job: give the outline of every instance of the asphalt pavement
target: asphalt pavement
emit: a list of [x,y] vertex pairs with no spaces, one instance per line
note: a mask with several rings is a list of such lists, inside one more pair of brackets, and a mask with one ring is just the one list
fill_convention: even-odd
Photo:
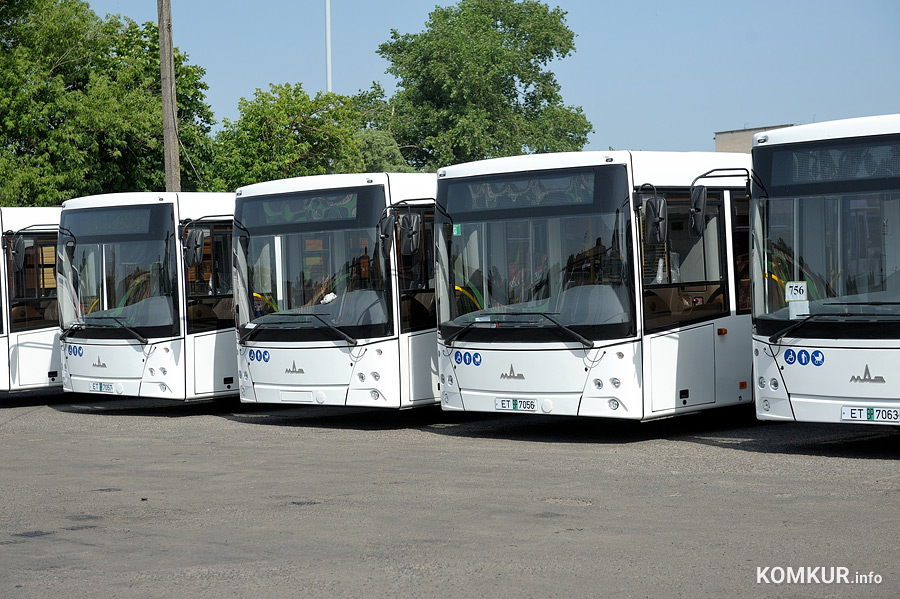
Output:
[[402,412],[330,408],[243,405],[234,400],[190,404],[37,392],[0,397],[0,597],[8,598],[371,597],[900,597],[900,555],[896,541],[900,523],[900,432],[885,426],[757,423],[747,406],[643,424],[544,416],[445,413],[436,408]]

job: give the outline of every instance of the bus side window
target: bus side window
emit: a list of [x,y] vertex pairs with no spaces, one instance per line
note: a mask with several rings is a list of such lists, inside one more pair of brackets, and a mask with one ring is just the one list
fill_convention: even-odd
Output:
[[707,204],[705,228],[701,237],[694,237],[689,231],[690,197],[668,195],[668,239],[664,245],[642,244],[643,253],[644,311],[645,326],[649,330],[657,330],[679,326],[686,322],[701,321],[719,316],[729,311],[728,292],[724,255],[725,221],[721,202],[711,193]]
[[[11,253],[8,254],[8,268],[11,293],[10,304],[10,331],[19,331],[58,325],[57,300],[55,272],[56,262],[56,243],[55,236],[29,236],[24,238],[24,250],[25,254],[23,266],[18,272],[14,267]],[[11,247],[15,236],[7,236],[7,247]]]
[[750,247],[749,206],[750,200],[748,195],[732,192],[733,222],[733,246],[737,310],[737,314],[750,313],[751,307],[750,266],[749,253]]
[[[404,256],[398,250],[398,268],[400,296],[401,332],[409,332],[423,330],[436,327],[436,313],[434,287],[434,210],[415,207],[411,209],[420,213],[419,238],[418,251],[412,255]],[[400,248],[399,239],[394,247]]]
[[188,301],[187,316],[189,333],[234,327],[234,309],[231,273],[231,227],[223,224],[203,225],[204,233],[203,258],[200,264],[187,268],[187,281]]

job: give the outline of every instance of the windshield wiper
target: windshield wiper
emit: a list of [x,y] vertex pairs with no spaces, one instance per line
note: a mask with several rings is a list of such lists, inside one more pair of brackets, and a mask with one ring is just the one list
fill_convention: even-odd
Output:
[[[495,316],[529,316],[536,315],[542,317],[551,323],[558,329],[574,340],[579,342],[586,348],[592,348],[594,344],[593,341],[585,337],[568,326],[561,323],[544,312],[503,312],[492,314]],[[499,320],[493,320],[489,316],[487,320],[477,320],[469,323],[459,330],[447,337],[444,341],[448,346],[455,340],[467,333],[475,325],[484,323],[498,325],[503,321]]]
[[[251,340],[260,330],[270,328],[291,328],[296,329],[307,328],[303,326],[297,326],[285,327],[279,325],[300,325],[310,322],[301,323],[295,320],[272,320],[258,323],[255,323],[254,327],[243,335],[240,339],[240,343],[245,343]],[[321,315],[314,313],[295,314],[301,317],[314,317],[327,327],[335,332],[352,346],[358,345],[358,340],[348,334],[332,323],[324,319]]]
[[79,330],[83,330],[87,327],[82,323],[76,322],[67,327],[60,336],[60,340],[63,341],[67,340],[68,336],[72,333]]
[[108,319],[112,320],[118,324],[118,326],[105,324],[82,322],[73,324],[61,335],[60,339],[65,340],[69,334],[77,330],[85,330],[91,328],[114,329],[121,329],[129,333],[135,339],[144,344],[148,343],[148,339],[118,318],[113,316],[90,316],[90,318],[97,319]]
[[851,314],[810,314],[798,321],[792,323],[769,337],[769,343],[779,343],[782,338],[800,328],[809,322],[823,318],[834,318],[851,317],[856,316]]
[[332,323],[322,318],[322,315],[314,313],[310,313],[306,315],[312,316],[316,318],[321,322],[334,331],[352,346],[356,346],[358,343],[357,339],[351,336]]
[[579,342],[586,348],[593,348],[593,341],[585,337],[568,326],[561,323],[545,312],[507,312],[503,315],[523,316],[538,315],[544,318],[553,324],[557,328],[573,339]]
[[593,341],[587,338],[568,326],[561,323],[546,313],[540,312],[539,314],[558,327],[559,329],[567,334],[572,338],[579,342],[586,348],[592,348],[594,344]]
[[476,324],[476,320],[467,324],[460,329],[450,335],[444,339],[444,343],[449,347],[450,347],[453,341],[462,336],[472,328]]

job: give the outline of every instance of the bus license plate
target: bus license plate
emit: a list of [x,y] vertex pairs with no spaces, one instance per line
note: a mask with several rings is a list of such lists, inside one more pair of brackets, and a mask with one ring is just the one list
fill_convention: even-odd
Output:
[[526,399],[496,398],[495,401],[495,409],[498,411],[514,411],[533,412],[537,411],[537,404],[536,400]]
[[91,382],[89,384],[89,391],[91,392],[114,393],[113,383]]
[[900,424],[900,409],[892,408],[862,407],[856,407],[842,406],[842,420],[847,421],[862,422],[881,423]]

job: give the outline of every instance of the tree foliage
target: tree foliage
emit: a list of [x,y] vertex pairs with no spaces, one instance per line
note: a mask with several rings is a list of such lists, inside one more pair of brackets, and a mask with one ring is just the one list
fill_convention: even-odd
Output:
[[[100,19],[82,0],[11,0],[0,4],[0,205],[53,205],[72,197],[108,192],[157,190],[164,187],[158,40],[157,26],[153,23],[138,24],[115,17]],[[209,162],[212,146],[208,133],[214,120],[205,99],[204,69],[187,64],[187,57],[176,49],[175,56],[184,189],[197,189],[201,184],[190,164]]]
[[237,121],[224,120],[223,128],[216,137],[217,149],[213,167],[215,174],[213,188],[232,191],[241,185],[291,177],[332,173],[357,172],[365,168],[355,135],[362,118],[356,105],[350,98],[332,93],[319,93],[314,97],[309,96],[299,83],[294,84],[270,85],[270,91],[257,90],[251,101],[243,98],[238,102],[240,115]]
[[574,33],[565,26],[565,12],[551,8],[536,0],[460,0],[456,6],[437,7],[430,15],[424,32],[401,35],[393,29],[390,40],[379,47],[378,53],[392,64],[387,71],[399,78],[398,90],[391,100],[390,130],[412,164],[429,170],[452,163],[523,153],[577,150],[583,148],[592,129],[581,108],[564,106],[555,76],[545,67],[553,60],[565,57],[574,52]]

